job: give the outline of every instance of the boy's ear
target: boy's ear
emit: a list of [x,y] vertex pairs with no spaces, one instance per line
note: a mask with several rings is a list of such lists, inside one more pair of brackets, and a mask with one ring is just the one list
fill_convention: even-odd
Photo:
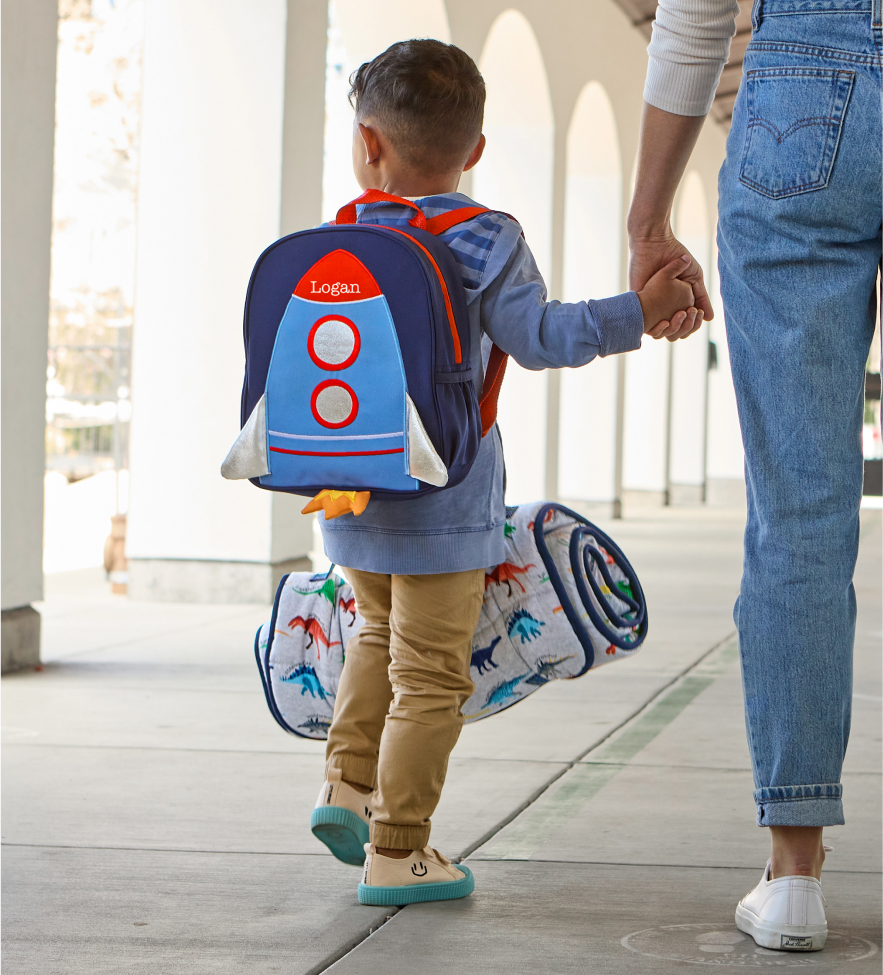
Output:
[[470,170],[481,160],[486,144],[485,134],[481,134],[477,143],[467,159],[463,169],[464,172]]
[[366,165],[372,165],[378,161],[381,155],[381,145],[376,130],[360,122],[358,125],[358,129],[364,144],[365,152],[365,161]]

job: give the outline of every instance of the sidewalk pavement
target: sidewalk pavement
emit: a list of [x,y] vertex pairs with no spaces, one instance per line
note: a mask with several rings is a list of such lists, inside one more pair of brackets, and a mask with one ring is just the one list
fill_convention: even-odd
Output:
[[759,880],[768,854],[768,834],[756,827],[731,611],[740,573],[743,514],[737,510],[667,509],[606,525],[639,571],[650,607],[650,637],[637,657],[542,689],[516,707],[465,729],[451,762],[447,788],[434,820],[432,844],[451,856],[467,857],[476,878],[476,893],[465,900],[395,909],[358,906],[358,871],[334,860],[309,832],[309,815],[322,779],[323,744],[285,736],[266,709],[252,653],[253,632],[268,615],[268,607],[150,604],[109,596],[101,572],[49,577],[44,606],[44,668],[3,678],[4,975],[302,973],[435,975],[464,969],[484,973],[677,973],[689,966],[793,968],[840,975],[880,973],[881,859],[881,511],[863,511],[853,728],[844,778],[848,825],[825,831],[831,852],[823,878],[831,934],[823,953],[784,954],[759,948],[732,925],[736,901]]

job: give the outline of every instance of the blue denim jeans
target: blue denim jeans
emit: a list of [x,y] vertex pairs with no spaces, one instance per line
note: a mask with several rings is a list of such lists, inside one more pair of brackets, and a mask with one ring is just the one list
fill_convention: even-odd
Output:
[[746,715],[759,825],[827,826],[843,823],[841,771],[850,728],[853,647],[856,607],[852,580],[857,553],[863,469],[861,439],[865,366],[873,333],[876,304],[875,281],[881,258],[881,0],[755,0],[754,25],[720,179],[719,246],[722,297],[745,452],[748,506],[743,577],[735,614],[739,636]]

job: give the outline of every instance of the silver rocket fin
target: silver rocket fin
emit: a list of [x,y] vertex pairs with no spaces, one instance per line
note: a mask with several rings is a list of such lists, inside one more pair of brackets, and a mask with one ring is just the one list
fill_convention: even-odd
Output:
[[408,456],[408,472],[410,476],[435,486],[442,487],[448,482],[448,473],[445,465],[437,453],[425,429],[414,404],[409,395],[406,394]]
[[262,476],[270,473],[267,449],[266,395],[262,395],[230,450],[221,467],[222,477],[229,479],[244,479]]

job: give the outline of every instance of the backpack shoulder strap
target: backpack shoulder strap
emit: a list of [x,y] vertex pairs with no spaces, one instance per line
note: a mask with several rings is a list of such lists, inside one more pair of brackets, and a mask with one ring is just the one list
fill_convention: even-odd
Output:
[[491,350],[485,374],[483,389],[479,404],[482,423],[482,438],[488,433],[496,421],[499,394],[509,356],[494,343]]
[[500,213],[512,220],[516,219],[503,211],[491,210],[484,207],[477,206],[473,207],[464,207],[451,210],[437,216],[426,219],[426,230],[437,236],[445,232],[452,227],[486,213]]
[[[491,350],[485,374],[482,395],[479,402],[482,424],[482,437],[487,434],[496,421],[499,394],[509,356],[494,344]],[[513,220],[511,215],[502,211],[493,211],[482,206],[458,208],[426,220],[426,230],[437,236],[451,228],[485,213],[501,213]]]

